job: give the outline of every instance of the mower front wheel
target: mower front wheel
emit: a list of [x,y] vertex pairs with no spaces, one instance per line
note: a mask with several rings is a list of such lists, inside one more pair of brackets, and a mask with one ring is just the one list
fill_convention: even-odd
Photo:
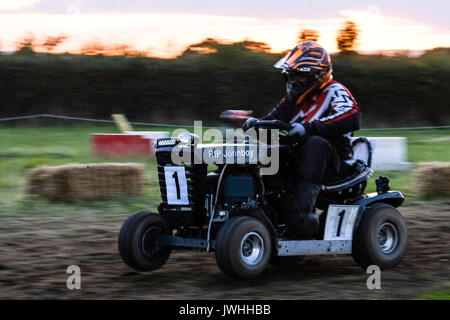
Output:
[[162,245],[162,237],[166,235],[170,235],[170,230],[165,220],[158,214],[147,211],[143,211],[134,214],[127,218],[120,231],[118,244],[120,256],[127,265],[138,271],[148,271],[160,268],[168,259],[171,253],[172,247]]
[[272,255],[272,243],[270,234],[265,225],[260,221],[254,218],[246,216],[240,216],[228,220],[220,229],[216,238],[215,254],[217,263],[222,272],[233,278],[252,278],[261,274],[267,266]]

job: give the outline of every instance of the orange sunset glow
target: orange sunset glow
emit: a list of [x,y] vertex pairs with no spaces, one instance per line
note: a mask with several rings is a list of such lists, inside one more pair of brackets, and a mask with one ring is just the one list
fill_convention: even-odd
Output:
[[[177,56],[190,44],[199,42],[206,38],[214,38],[229,42],[247,40],[266,42],[270,47],[272,52],[283,52],[296,44],[299,31],[304,28],[316,29],[320,34],[319,42],[332,52],[337,51],[336,34],[347,19],[353,21],[358,25],[360,33],[357,43],[357,49],[362,52],[393,50],[424,50],[433,48],[450,46],[450,31],[411,18],[399,17],[382,12],[375,6],[370,6],[363,10],[342,9],[335,18],[324,18],[298,19],[277,17],[273,18],[265,17],[260,18],[211,14],[177,13],[154,13],[150,12],[134,13],[84,13],[78,6],[69,6],[64,13],[55,14],[11,11],[15,2],[10,2],[8,8],[4,0],[0,5],[0,51],[12,51],[16,49],[18,41],[26,35],[32,35],[37,39],[42,39],[48,36],[64,35],[69,38],[54,51],[78,53],[83,45],[94,42],[110,45],[127,45],[148,55],[168,58]],[[39,1],[22,1],[24,6],[31,6]]]

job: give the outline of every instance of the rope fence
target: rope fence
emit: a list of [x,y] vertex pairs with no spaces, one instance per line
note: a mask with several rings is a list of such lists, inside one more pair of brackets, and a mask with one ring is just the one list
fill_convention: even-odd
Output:
[[[80,117],[74,117],[61,115],[45,114],[35,114],[33,115],[20,116],[12,117],[0,118],[0,122],[10,121],[31,119],[36,118],[52,118],[57,119],[72,120],[92,122],[111,123],[116,123],[112,120],[96,119]],[[450,125],[445,126],[434,126],[412,127],[383,128],[363,128],[359,130],[374,131],[403,130],[416,130],[439,129],[449,129]],[[185,127],[195,127],[192,125],[184,125],[170,124],[158,123],[136,122],[129,122],[130,124],[135,125],[147,126],[160,127],[172,127],[176,128]],[[202,126],[205,128],[216,128],[212,127]]]

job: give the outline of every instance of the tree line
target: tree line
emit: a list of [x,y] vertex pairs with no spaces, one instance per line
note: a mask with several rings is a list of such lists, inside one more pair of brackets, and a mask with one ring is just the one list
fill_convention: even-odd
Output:
[[[259,42],[245,41],[233,43],[225,43],[212,39],[189,46],[179,57],[172,59],[149,58],[138,54],[114,56],[99,55],[51,54],[25,54],[19,51],[11,55],[0,55],[0,117],[44,113],[48,113],[108,119],[112,113],[124,113],[130,120],[182,124],[192,124],[194,120],[204,120],[206,126],[220,123],[219,113],[227,109],[244,109],[253,110],[255,116],[261,116],[270,111],[284,95],[285,88],[279,71],[272,66],[284,55],[269,53],[267,45]],[[442,48],[430,51],[419,57],[371,55],[360,55],[350,50],[332,56],[335,79],[348,87],[355,97],[363,114],[363,127],[434,125],[450,125],[449,90],[450,69],[449,48]]]
[[[28,33],[16,43],[16,52],[20,54],[34,54],[36,50],[51,53],[70,37],[63,34],[55,36],[49,36],[39,41],[32,33]],[[126,44],[105,45],[98,40],[94,40],[87,43],[83,44],[79,50],[81,54],[92,55],[137,55],[146,56],[148,53],[135,50],[130,46]],[[359,29],[355,22],[350,21],[346,21],[344,27],[338,31],[336,39],[338,49],[340,53],[353,52],[357,46],[356,40],[359,34]],[[315,30],[306,28],[300,31],[297,38],[298,42],[313,41],[319,41],[320,33]],[[270,50],[270,48],[265,44],[257,49]],[[191,45],[190,48],[195,48],[195,45]]]

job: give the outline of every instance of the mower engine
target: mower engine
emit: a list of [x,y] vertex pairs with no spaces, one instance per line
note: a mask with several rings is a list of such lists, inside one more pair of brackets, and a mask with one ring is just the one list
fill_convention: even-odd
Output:
[[256,199],[256,188],[253,175],[243,173],[245,174],[232,174],[228,175],[224,178],[223,185],[223,197],[224,203],[231,204],[248,202]]

